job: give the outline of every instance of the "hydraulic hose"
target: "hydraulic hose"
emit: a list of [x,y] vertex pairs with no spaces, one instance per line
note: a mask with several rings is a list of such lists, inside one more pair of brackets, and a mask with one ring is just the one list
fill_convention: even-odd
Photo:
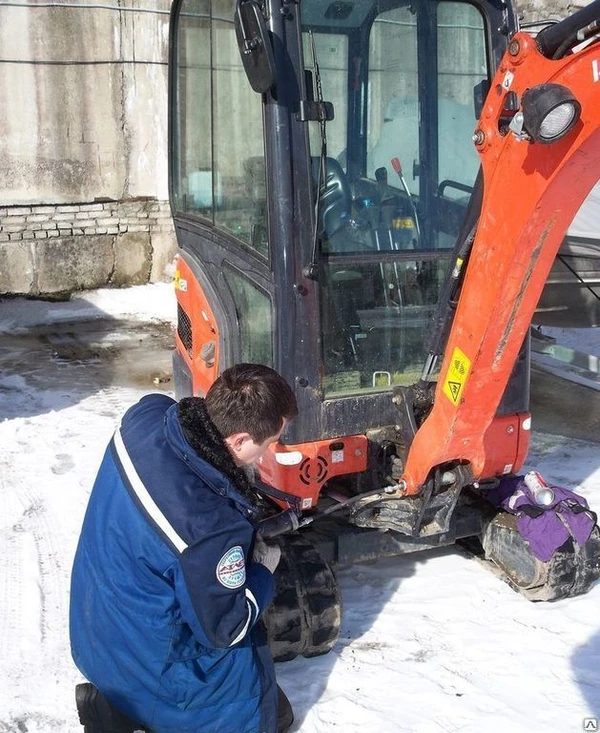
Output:
[[478,173],[462,226],[458,236],[451,260],[452,264],[442,288],[436,311],[432,319],[426,343],[426,348],[429,355],[423,373],[423,380],[427,381],[428,372],[432,370],[438,357],[443,353],[454,314],[456,305],[455,301],[461,285],[468,258],[473,242],[481,209],[483,196],[483,178],[481,168]]
[[282,534],[288,533],[309,525],[314,521],[334,513],[350,505],[371,497],[390,495],[395,494],[398,490],[398,483],[359,494],[346,499],[325,509],[308,516],[301,517],[295,509],[289,509],[262,520],[259,524],[259,533],[266,539],[274,538]]
[[600,0],[592,0],[594,1],[563,20],[544,29],[536,37],[536,42],[541,53],[548,58],[553,59],[559,58],[566,53],[577,38],[577,33],[595,21],[600,20]]

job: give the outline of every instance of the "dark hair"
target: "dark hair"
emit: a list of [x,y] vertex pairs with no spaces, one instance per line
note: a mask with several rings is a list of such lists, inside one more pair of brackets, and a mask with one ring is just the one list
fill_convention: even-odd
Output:
[[243,363],[225,370],[209,389],[205,398],[205,404],[208,415],[223,437],[226,438],[236,433],[247,432],[255,443],[260,444],[280,430],[285,419],[291,419],[296,416],[298,411],[295,395],[288,383],[274,370],[264,365]]

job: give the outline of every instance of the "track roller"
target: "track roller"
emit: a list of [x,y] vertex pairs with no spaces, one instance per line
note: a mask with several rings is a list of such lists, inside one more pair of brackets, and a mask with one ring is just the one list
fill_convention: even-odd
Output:
[[264,617],[270,650],[276,662],[288,661],[299,655],[310,657],[327,653],[334,645],[338,637],[341,621],[341,604],[339,591],[334,573],[311,543],[298,535],[284,535],[279,538],[282,554],[275,576],[276,587],[274,600],[265,613]]

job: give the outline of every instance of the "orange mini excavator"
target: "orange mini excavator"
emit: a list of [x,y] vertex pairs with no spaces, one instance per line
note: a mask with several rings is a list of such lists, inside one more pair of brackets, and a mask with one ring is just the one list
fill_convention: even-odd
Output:
[[277,572],[278,595],[266,619],[276,660],[324,653],[336,642],[340,620],[339,595],[331,566],[467,541],[530,600],[545,600],[584,593],[600,573],[598,528],[582,546],[570,540],[543,563],[517,531],[513,515],[496,509],[487,498],[490,489],[519,472],[527,455],[531,421],[529,411],[530,325],[569,224],[600,175],[600,0],[558,23],[542,24],[537,33],[520,31],[510,4],[493,0],[239,0],[234,11],[222,0],[175,0],[172,10],[170,56],[170,193],[179,247],[176,278],[178,317],[174,373],[177,396],[203,395],[222,370],[241,360],[268,364],[294,385],[301,412],[261,463],[258,487],[264,499],[264,535],[279,535],[284,557]]

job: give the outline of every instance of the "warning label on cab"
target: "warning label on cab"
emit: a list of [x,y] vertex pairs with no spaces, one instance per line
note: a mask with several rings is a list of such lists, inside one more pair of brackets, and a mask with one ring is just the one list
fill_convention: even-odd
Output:
[[469,358],[464,354],[460,348],[456,347],[453,352],[451,362],[443,386],[443,391],[454,405],[459,404],[463,389],[468,377],[471,365]]

